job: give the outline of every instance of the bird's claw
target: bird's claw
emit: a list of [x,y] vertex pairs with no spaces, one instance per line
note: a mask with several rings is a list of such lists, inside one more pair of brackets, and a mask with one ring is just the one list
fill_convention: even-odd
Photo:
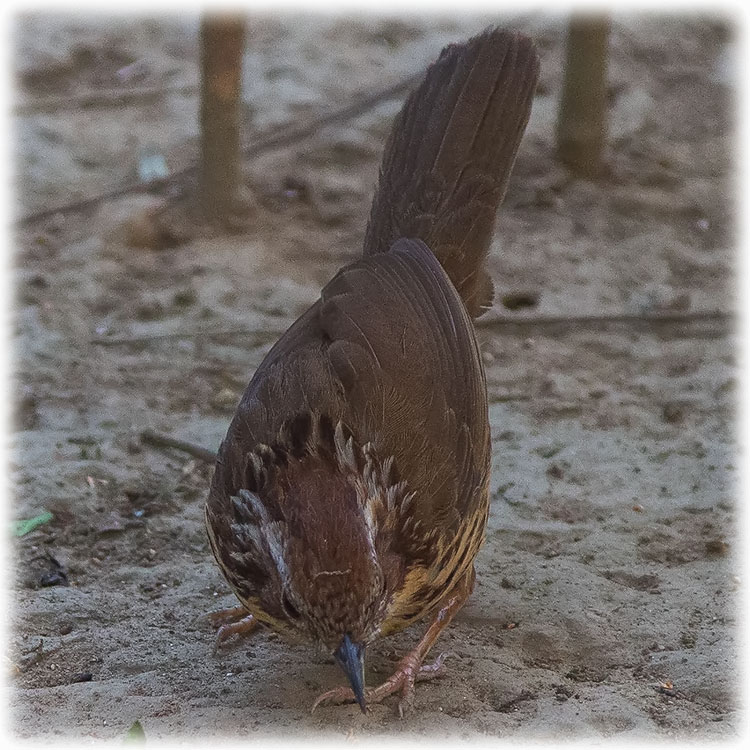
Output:
[[213,650],[214,655],[218,652],[220,647],[223,643],[234,635],[243,636],[248,634],[254,630],[258,623],[256,619],[243,607],[235,607],[227,609],[209,613],[209,619],[214,627],[218,627]]
[[339,705],[351,702],[357,702],[353,692],[350,688],[340,687],[328,691],[317,697],[312,706],[311,713],[313,713],[319,705]]
[[414,681],[419,682],[429,680],[442,675],[444,662],[447,654],[443,651],[432,664],[422,665],[419,670]]
[[[367,689],[365,693],[365,701],[367,705],[383,702],[385,698],[400,691],[401,696],[397,705],[398,714],[401,719],[413,703],[414,683],[432,679],[441,676],[446,653],[441,653],[432,664],[417,666],[409,655],[400,662],[399,666],[392,676],[378,687]],[[336,705],[357,702],[353,692],[349,687],[338,687],[319,695],[311,709],[311,714],[319,705]]]

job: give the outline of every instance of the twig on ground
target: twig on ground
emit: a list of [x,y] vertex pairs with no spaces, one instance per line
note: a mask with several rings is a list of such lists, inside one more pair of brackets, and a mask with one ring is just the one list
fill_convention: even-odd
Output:
[[572,327],[577,326],[597,328],[614,324],[637,325],[668,325],[703,322],[713,322],[728,324],[735,320],[735,314],[721,311],[699,311],[690,313],[640,314],[593,315],[587,316],[541,316],[518,318],[479,318],[475,324],[477,328],[512,327],[525,327],[534,328],[552,326],[563,326]]
[[493,394],[489,393],[488,399],[490,403],[502,403],[518,401],[527,401],[533,398],[532,394],[526,393]]
[[157,447],[165,447],[170,448],[184,452],[198,459],[209,463],[213,463],[217,460],[218,454],[201,446],[164,435],[148,429],[141,432],[141,438],[144,443]]
[[[482,329],[503,328],[514,329],[542,328],[559,326],[570,327],[600,328],[610,325],[651,326],[690,324],[705,322],[726,325],[735,320],[735,314],[724,312],[696,312],[684,313],[644,315],[634,314],[587,316],[542,316],[513,319],[509,318],[498,318],[480,319],[476,321],[476,327]],[[262,330],[241,328],[218,330],[204,330],[173,332],[135,337],[99,337],[91,339],[90,343],[103,346],[136,346],[162,340],[186,338],[218,338],[241,336],[256,336],[256,345],[272,341],[284,332],[285,328],[270,327]]]
[[313,135],[324,127],[352,119],[382,103],[398,97],[407,92],[418,82],[422,74],[410,76],[392,86],[371,95],[361,98],[342,108],[297,127],[291,129],[286,127],[275,129],[242,150],[246,158],[271,149],[282,147],[307,138]]
[[183,94],[197,92],[198,88],[198,83],[185,83],[167,87],[148,87],[124,89],[111,89],[96,91],[87,91],[79,94],[62,97],[56,96],[32,99],[18,103],[13,108],[13,114],[19,116],[34,114],[43,112],[47,113],[57,110],[68,110],[76,108],[106,107],[119,106],[139,100],[157,99],[167,95],[179,93]]
[[142,336],[96,337],[89,340],[91,344],[101,346],[137,346],[151,343],[156,341],[194,338],[216,338],[240,336],[256,336],[257,345],[277,339],[283,332],[283,328],[271,328],[260,330],[256,329],[238,328],[237,329],[180,331],[146,335]]

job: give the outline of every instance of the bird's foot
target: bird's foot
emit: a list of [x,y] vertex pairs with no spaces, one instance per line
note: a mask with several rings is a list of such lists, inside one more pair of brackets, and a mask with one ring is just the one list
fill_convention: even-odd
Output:
[[230,638],[234,636],[244,636],[252,632],[258,624],[257,620],[243,607],[239,606],[213,612],[209,615],[209,619],[214,626],[218,628],[213,653],[216,654],[223,643]]
[[[399,715],[402,719],[405,711],[412,705],[415,683],[432,679],[441,675],[445,654],[441,654],[432,664],[424,665],[420,664],[418,655],[415,650],[402,659],[393,675],[378,687],[365,690],[365,700],[368,705],[382,702],[387,697],[395,693],[401,693],[397,707]],[[315,701],[312,707],[312,712],[320,705],[337,705],[356,701],[353,691],[347,687],[340,687],[329,691],[319,696]]]
[[[445,654],[441,654],[433,664],[421,665],[424,659],[441,632],[450,622],[456,613],[461,608],[472,589],[475,575],[473,566],[455,591],[449,595],[425,634],[416,647],[400,661],[394,674],[380,686],[365,691],[365,703],[378,703],[388,696],[400,692],[400,698],[397,705],[399,716],[403,718],[405,709],[409,707],[413,700],[414,686],[416,682],[431,679],[441,675]],[[352,689],[342,687],[327,692],[317,698],[311,710],[322,704],[336,704],[356,701]]]

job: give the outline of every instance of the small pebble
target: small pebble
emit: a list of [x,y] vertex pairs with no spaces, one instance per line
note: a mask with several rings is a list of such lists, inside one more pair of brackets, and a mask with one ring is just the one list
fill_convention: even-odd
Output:
[[683,422],[684,418],[684,410],[682,406],[673,402],[671,402],[664,405],[662,411],[662,419],[669,424],[679,424]]
[[564,475],[562,468],[557,464],[552,463],[546,471],[546,474],[552,478],[558,479],[562,479]]

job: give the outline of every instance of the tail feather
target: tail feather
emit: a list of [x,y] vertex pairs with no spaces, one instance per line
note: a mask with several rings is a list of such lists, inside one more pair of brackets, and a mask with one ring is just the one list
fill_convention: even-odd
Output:
[[533,44],[525,35],[490,29],[465,43],[447,46],[437,61],[429,67],[420,85],[408,98],[394,124],[387,143],[364,243],[364,255],[384,252],[400,237],[422,239],[439,259],[473,317],[477,317],[492,303],[493,287],[483,265],[489,249],[496,212],[506,190],[516,154],[527,123],[539,69],[539,61]]

